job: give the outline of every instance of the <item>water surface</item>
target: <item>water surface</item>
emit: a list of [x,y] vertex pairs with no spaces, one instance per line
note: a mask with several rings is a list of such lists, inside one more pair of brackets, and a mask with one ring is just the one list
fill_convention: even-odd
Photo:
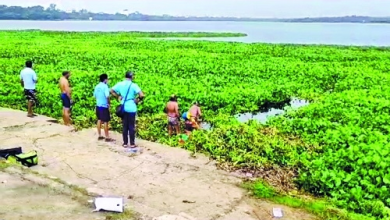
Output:
[[234,32],[247,33],[248,37],[220,38],[204,38],[204,40],[221,41],[233,41],[249,43],[260,42],[273,43],[312,44],[327,44],[371,46],[390,46],[390,24],[370,24],[348,23],[292,23],[270,22],[229,22],[197,21],[16,21],[0,21],[0,22],[0,30],[19,30],[34,29],[64,31],[102,31],[106,32],[119,31],[146,31],[150,32],[154,31],[173,32]]
[[[250,120],[255,120],[260,122],[261,123],[265,124],[270,117],[274,117],[282,114],[285,113],[285,109],[273,108],[272,108],[265,111],[256,113],[249,113],[239,114],[234,117],[239,121],[243,123],[247,122]],[[306,106],[310,104],[308,101],[296,98],[293,98],[290,102],[288,106],[295,110],[296,110],[301,107]]]

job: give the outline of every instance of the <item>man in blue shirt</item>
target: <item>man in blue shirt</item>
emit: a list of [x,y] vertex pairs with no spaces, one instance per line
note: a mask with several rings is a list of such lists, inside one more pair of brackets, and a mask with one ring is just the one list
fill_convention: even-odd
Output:
[[[135,83],[133,83],[134,78],[134,74],[131,72],[127,72],[125,76],[125,80],[116,84],[111,90],[111,94],[115,97],[118,97],[118,99],[124,106],[124,116],[122,120],[123,126],[123,147],[128,148],[128,138],[130,135],[130,147],[132,150],[136,150],[135,139],[135,121],[137,110],[137,105],[144,99],[144,95],[139,86]],[[126,95],[127,97],[125,101]]]
[[35,72],[32,68],[33,65],[32,61],[26,61],[25,66],[25,68],[20,72],[20,76],[21,84],[22,85],[24,89],[24,93],[28,103],[28,117],[32,117],[36,115],[33,114],[33,106],[36,102],[36,90],[37,76]]
[[[98,120],[97,125],[98,136],[98,140],[103,140],[104,138],[106,142],[110,142],[115,141],[109,137],[109,129],[110,113],[109,108],[110,104],[109,93],[109,88],[107,84],[108,79],[108,75],[106,74],[101,74],[100,77],[100,83],[96,86],[93,94],[96,99],[96,115]],[[103,122],[104,125],[105,139],[101,134],[101,126]]]

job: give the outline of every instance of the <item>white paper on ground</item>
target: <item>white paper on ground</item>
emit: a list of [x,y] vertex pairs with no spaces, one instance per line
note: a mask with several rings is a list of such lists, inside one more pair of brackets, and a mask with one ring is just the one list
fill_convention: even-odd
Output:
[[95,198],[94,201],[95,208],[94,212],[103,210],[106,211],[119,212],[123,212],[124,210],[124,201],[123,197],[97,197],[99,198]]
[[281,208],[273,208],[273,216],[277,218],[279,218],[283,217],[283,213]]

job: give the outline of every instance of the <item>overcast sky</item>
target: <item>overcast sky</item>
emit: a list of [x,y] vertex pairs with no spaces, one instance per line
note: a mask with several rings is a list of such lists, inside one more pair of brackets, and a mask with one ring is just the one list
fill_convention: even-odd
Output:
[[277,17],[281,18],[296,17],[342,16],[347,15],[390,16],[390,0],[0,0],[0,4],[26,6],[41,5],[46,7],[51,3],[55,3],[59,8],[64,10],[81,9],[86,9],[93,12],[111,12],[109,13],[122,12],[125,8],[131,12],[138,11],[145,14],[153,14],[157,15],[166,14],[172,15],[221,16],[252,17],[259,17],[268,18]]

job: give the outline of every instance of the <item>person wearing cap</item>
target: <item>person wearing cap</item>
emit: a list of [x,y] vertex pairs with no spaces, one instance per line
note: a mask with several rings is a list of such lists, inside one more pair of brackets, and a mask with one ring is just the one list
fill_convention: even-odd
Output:
[[176,133],[176,135],[180,134],[180,122],[179,107],[177,101],[177,96],[173,94],[170,98],[169,101],[166,106],[166,110],[168,121],[168,130],[169,136],[173,136],[172,135],[174,129]]
[[[140,88],[137,84],[133,82],[134,78],[134,74],[130,71],[125,74],[125,80],[118,83],[111,89],[111,94],[119,100],[124,107],[124,116],[122,120],[123,126],[123,147],[128,148],[129,146],[132,150],[136,150],[137,146],[135,144],[135,126],[137,110],[137,104],[141,103],[144,98],[144,95]],[[130,147],[129,144],[129,136],[130,138]],[[126,95],[127,97],[125,101]]]

